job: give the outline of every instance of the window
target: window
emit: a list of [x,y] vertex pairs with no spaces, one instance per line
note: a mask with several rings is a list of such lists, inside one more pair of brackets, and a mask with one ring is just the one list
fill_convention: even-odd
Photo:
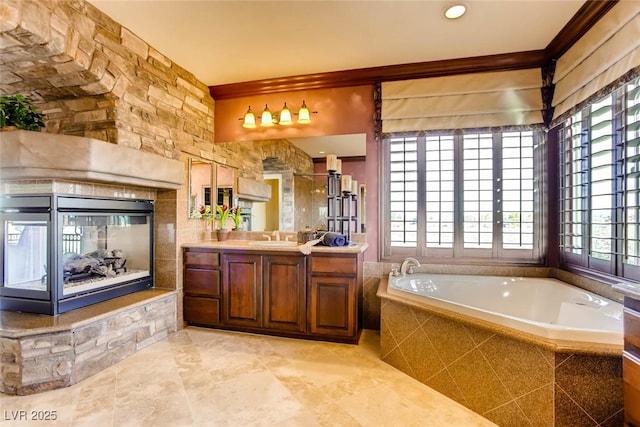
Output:
[[387,159],[385,202],[388,210],[385,233],[384,258],[414,256],[432,259],[463,259],[486,258],[536,261],[539,253],[537,240],[539,221],[536,216],[536,197],[534,166],[535,148],[541,137],[539,133],[531,131],[496,133],[450,134],[420,136],[416,135],[397,137],[391,135],[384,139]]
[[640,131],[640,79],[636,79],[591,104],[565,121],[559,134],[561,191],[560,196],[560,217],[561,225],[560,245],[563,263],[640,281],[639,191]]

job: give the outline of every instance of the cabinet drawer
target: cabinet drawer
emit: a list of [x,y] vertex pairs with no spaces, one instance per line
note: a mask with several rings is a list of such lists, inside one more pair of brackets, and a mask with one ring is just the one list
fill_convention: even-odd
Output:
[[191,294],[216,297],[220,296],[221,282],[220,280],[221,272],[217,270],[198,269],[192,268],[186,268],[184,274],[184,293]]
[[319,273],[337,273],[355,275],[357,274],[357,259],[354,257],[322,257],[318,256],[314,257],[312,255],[311,262],[311,268],[312,274]]
[[207,266],[212,267],[220,265],[220,254],[216,252],[200,252],[188,250],[184,252],[184,262],[186,265],[203,266]]
[[220,305],[220,299],[184,296],[183,302],[184,320],[191,323],[203,325],[217,326],[221,324]]

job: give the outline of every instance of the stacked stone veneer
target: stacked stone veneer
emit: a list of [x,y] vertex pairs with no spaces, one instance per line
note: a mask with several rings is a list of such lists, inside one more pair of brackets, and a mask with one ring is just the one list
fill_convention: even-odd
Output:
[[[46,116],[45,132],[88,137],[155,153],[184,162],[186,177],[188,157],[196,157],[213,160],[214,101],[210,96],[206,85],[127,29],[84,0],[1,0],[0,5],[0,94],[22,93],[32,99]],[[180,247],[182,243],[208,238],[200,221],[187,219],[189,191],[185,185],[177,190],[160,190],[156,201],[155,240],[155,287],[182,290]]]
[[[14,336],[4,333],[0,338],[0,358],[2,362],[0,391],[9,394],[25,395],[63,387],[73,384],[99,372],[141,349],[166,337],[171,333],[176,331],[176,292],[169,292],[163,295],[131,305],[125,308],[83,320],[64,327],[45,328],[34,332],[27,330]],[[91,311],[91,307],[82,310]]]
[[0,5],[0,92],[5,94],[22,93],[35,101],[46,115],[46,131],[51,132],[90,137],[161,154],[167,157],[178,159],[181,152],[212,158],[214,102],[204,84],[128,30],[114,21],[84,0],[3,0]]
[[620,356],[555,352],[546,348],[394,301],[383,299],[381,325],[381,359],[432,388],[461,403],[499,425],[505,427],[537,426],[621,426],[623,422],[622,360]]

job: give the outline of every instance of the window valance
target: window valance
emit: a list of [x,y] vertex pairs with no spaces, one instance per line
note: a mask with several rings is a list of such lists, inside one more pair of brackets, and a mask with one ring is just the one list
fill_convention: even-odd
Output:
[[541,69],[534,69],[467,74],[382,83],[382,109],[383,133],[423,130],[452,129],[537,124],[542,123],[542,101],[540,88],[542,83]]
[[640,2],[623,0],[618,3],[557,61],[554,79],[555,89],[553,101],[555,119],[625,74],[634,68],[640,66]]

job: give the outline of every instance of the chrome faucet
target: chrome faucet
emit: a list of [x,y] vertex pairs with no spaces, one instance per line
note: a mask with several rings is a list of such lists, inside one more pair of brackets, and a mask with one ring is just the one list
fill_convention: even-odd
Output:
[[400,270],[400,275],[404,277],[407,273],[412,274],[414,273],[414,267],[420,267],[421,265],[419,261],[417,259],[409,257],[404,260],[401,265]]
[[263,234],[262,237],[266,238],[267,241],[271,241],[271,236],[267,234]]

